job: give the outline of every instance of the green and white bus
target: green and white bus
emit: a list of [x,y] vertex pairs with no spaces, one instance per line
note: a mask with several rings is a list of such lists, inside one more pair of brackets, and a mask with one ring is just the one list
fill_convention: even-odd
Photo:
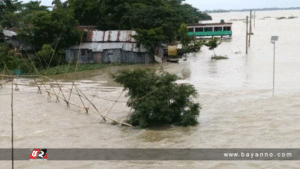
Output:
[[197,38],[211,37],[218,36],[222,37],[225,36],[231,37],[232,35],[232,31],[231,26],[232,28],[232,23],[201,23],[197,24],[190,24],[187,26],[189,30],[188,35],[193,36],[194,36]]

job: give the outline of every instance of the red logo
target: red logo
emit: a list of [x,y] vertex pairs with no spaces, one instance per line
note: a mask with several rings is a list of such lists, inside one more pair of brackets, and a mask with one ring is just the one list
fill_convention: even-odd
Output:
[[33,150],[30,155],[30,160],[47,160],[47,149],[33,149]]

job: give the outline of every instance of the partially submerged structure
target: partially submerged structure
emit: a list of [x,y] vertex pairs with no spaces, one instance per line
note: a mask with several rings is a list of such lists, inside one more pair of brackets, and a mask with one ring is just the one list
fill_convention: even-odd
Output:
[[214,36],[221,36],[219,37],[227,36],[231,37],[232,35],[232,31],[231,26],[232,28],[232,23],[226,22],[228,23],[223,22],[217,23],[209,22],[205,22],[207,23],[189,24],[188,27],[189,30],[188,35],[193,36],[194,36],[197,38],[209,37]]
[[114,31],[108,30],[110,31],[99,31],[94,29],[94,27],[87,27],[86,29],[82,28],[87,32],[87,37],[84,42],[79,45],[76,45],[66,50],[66,62],[78,61],[80,63],[110,63],[114,62],[121,63],[146,63],[153,62],[153,57],[149,56],[147,49],[142,46],[138,46],[138,44],[132,36],[138,34],[134,31],[118,30]]

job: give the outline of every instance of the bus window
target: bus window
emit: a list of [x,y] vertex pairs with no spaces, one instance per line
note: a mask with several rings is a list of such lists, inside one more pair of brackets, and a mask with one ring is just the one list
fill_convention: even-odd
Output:
[[224,26],[224,31],[231,31],[231,27],[229,26],[225,27]]
[[222,27],[214,27],[214,31],[222,31]]
[[204,30],[206,32],[208,32],[212,31],[212,27],[205,27]]
[[198,32],[203,32],[203,27],[199,28],[195,28],[195,31]]
[[189,28],[188,31],[190,32],[194,32],[194,28]]

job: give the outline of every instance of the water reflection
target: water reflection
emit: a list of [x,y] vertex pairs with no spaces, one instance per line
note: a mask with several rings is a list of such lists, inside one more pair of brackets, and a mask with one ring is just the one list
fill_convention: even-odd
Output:
[[218,74],[217,67],[217,61],[212,59],[208,61],[208,66],[209,68],[208,73],[212,75],[212,77],[216,76],[217,72]]

